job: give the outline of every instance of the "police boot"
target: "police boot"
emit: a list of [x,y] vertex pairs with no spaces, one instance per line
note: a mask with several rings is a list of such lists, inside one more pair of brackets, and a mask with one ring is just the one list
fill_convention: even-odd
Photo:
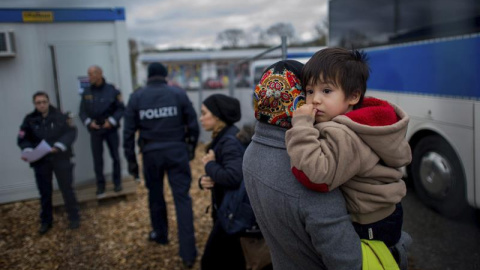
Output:
[[195,261],[194,260],[192,261],[186,260],[182,260],[183,268],[186,269],[192,269],[194,265]]
[[46,233],[52,228],[52,224],[50,223],[42,223],[38,231],[38,232],[40,235],[44,235]]
[[114,188],[114,192],[118,192],[117,193],[123,190],[121,183],[120,185],[116,185]]
[[69,229],[74,230],[79,228],[80,226],[80,220],[71,220],[69,224]]
[[169,241],[167,240],[169,239],[162,239],[156,231],[151,231],[149,234],[148,240],[151,241],[153,241],[159,244],[163,245],[167,245]]

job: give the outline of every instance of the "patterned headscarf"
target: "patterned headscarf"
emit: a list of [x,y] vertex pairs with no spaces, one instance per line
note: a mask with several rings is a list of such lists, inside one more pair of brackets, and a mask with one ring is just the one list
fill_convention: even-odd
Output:
[[305,103],[305,96],[300,83],[301,73],[303,64],[294,60],[284,60],[276,63],[267,68],[255,89],[254,98],[254,106],[255,116],[257,120],[273,125],[276,125],[287,129],[291,128],[291,120],[293,111],[297,108]]

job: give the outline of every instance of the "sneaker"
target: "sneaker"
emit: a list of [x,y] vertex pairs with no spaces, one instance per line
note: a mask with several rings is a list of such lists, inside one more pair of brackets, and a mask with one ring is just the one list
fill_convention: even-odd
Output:
[[97,188],[96,195],[97,198],[99,199],[105,197],[105,190],[104,186],[103,188],[98,187],[100,188]]
[[156,231],[151,231],[149,234],[148,240],[151,241],[153,241],[159,244],[163,245],[167,245],[169,241],[166,239],[161,239],[159,235],[158,235]]
[[52,224],[50,223],[42,223],[38,231],[38,232],[40,235],[44,235],[46,233],[52,228]]
[[119,192],[123,190],[122,186],[120,185],[114,187],[114,192]]
[[71,222],[70,220],[69,229],[74,230],[79,228],[80,226],[80,221],[78,220],[72,220]]

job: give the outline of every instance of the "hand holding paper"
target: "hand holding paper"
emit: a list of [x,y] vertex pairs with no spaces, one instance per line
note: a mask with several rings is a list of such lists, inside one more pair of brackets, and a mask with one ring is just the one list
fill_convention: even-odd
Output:
[[38,160],[46,155],[51,152],[52,149],[50,145],[44,140],[42,140],[37,146],[36,148],[31,151],[23,151],[21,156],[23,161],[24,160],[31,163]]

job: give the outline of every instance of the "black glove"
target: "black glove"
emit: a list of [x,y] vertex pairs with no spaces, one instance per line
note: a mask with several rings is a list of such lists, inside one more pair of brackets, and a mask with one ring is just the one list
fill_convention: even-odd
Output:
[[195,150],[197,143],[195,137],[188,137],[188,135],[185,139],[186,145],[187,143],[187,148],[189,156],[189,160],[193,160],[195,157]]
[[129,161],[128,164],[128,172],[136,179],[140,178],[139,177],[139,167],[137,162],[135,161]]

